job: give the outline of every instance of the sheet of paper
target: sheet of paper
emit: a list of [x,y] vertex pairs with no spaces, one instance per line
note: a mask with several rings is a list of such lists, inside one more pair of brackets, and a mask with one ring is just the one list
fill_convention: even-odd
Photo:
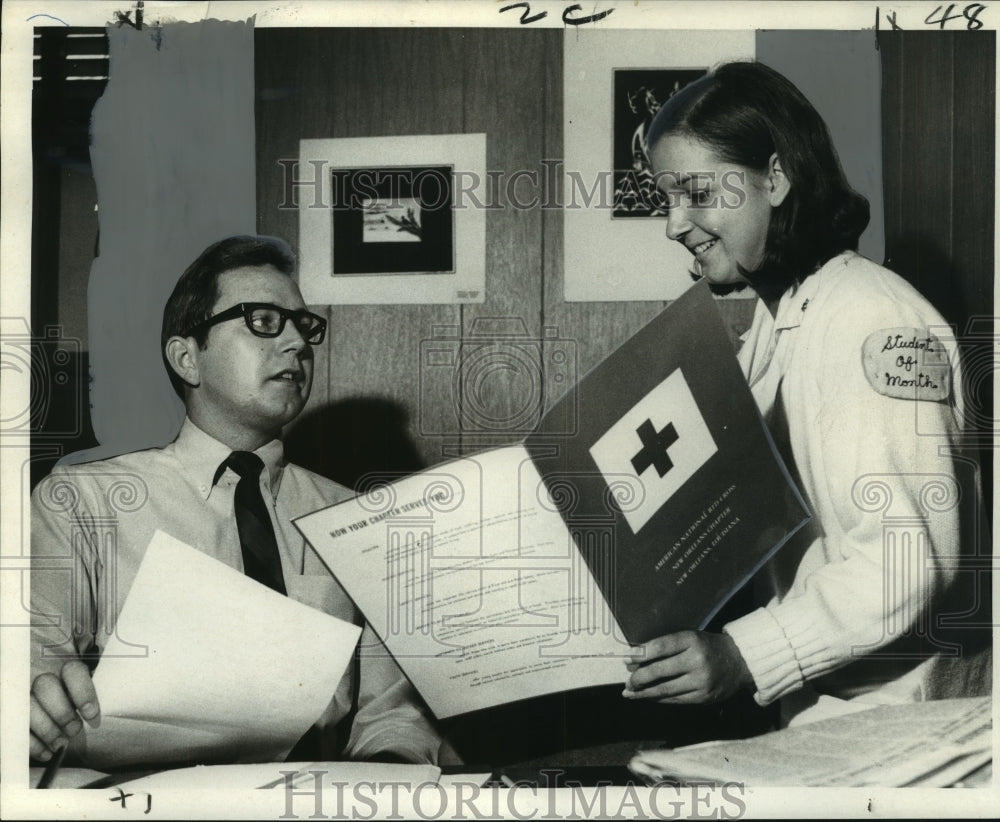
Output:
[[525,449],[520,446],[509,446],[447,463],[298,520],[296,524],[360,608],[438,718],[553,692],[626,681],[624,658],[630,648]]
[[672,750],[645,750],[632,759],[629,768],[651,784],[666,780],[703,779],[718,782],[741,782],[751,786],[887,786],[922,785],[930,788],[952,784],[991,759],[992,725],[990,697],[985,697],[882,706],[742,740],[720,741]]
[[93,678],[102,710],[101,726],[86,732],[86,762],[102,769],[124,763],[196,761],[270,761],[286,753],[327,707],[352,656],[361,628],[275,593],[228,566],[159,531],[153,537]]

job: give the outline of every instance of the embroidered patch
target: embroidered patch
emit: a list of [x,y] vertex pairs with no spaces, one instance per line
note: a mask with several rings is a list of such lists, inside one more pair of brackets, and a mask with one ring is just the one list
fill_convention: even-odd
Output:
[[903,399],[939,401],[950,397],[952,375],[947,351],[938,338],[924,329],[909,327],[895,327],[880,330],[870,334],[862,346],[862,361],[866,378],[876,391],[886,396]]

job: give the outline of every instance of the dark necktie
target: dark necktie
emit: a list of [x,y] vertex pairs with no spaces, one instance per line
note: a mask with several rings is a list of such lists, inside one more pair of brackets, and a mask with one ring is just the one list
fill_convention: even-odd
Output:
[[259,477],[264,466],[262,460],[255,454],[243,451],[233,451],[220,468],[220,475],[227,465],[240,477],[235,490],[234,507],[246,575],[282,594],[286,594],[278,548],[272,524],[260,490]]

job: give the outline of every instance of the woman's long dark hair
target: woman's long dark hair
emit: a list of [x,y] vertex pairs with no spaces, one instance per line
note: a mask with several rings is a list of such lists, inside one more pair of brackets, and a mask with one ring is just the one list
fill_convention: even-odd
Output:
[[669,134],[692,138],[711,148],[723,161],[766,172],[771,154],[776,154],[792,188],[781,204],[772,210],[763,260],[757,270],[743,273],[759,293],[779,294],[794,282],[800,282],[833,256],[847,249],[857,250],[858,238],[869,222],[869,202],[848,185],[825,123],[811,104],[788,79],[761,63],[735,62],[722,65],[677,93],[659,110],[649,129],[646,141],[651,151],[656,142]]

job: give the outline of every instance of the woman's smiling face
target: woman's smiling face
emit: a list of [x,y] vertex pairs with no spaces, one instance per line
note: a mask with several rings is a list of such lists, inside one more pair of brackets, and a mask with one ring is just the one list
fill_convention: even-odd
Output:
[[[759,171],[724,161],[711,148],[692,138],[679,135],[666,135],[654,145],[649,156],[660,188],[670,203],[666,233],[670,239],[683,243],[695,257],[698,272],[713,284],[728,285],[748,282],[739,270],[755,271],[762,262],[772,209],[782,201],[787,191],[787,182],[781,173],[777,158],[772,156],[768,171]],[[775,169],[782,178],[775,181]]]

